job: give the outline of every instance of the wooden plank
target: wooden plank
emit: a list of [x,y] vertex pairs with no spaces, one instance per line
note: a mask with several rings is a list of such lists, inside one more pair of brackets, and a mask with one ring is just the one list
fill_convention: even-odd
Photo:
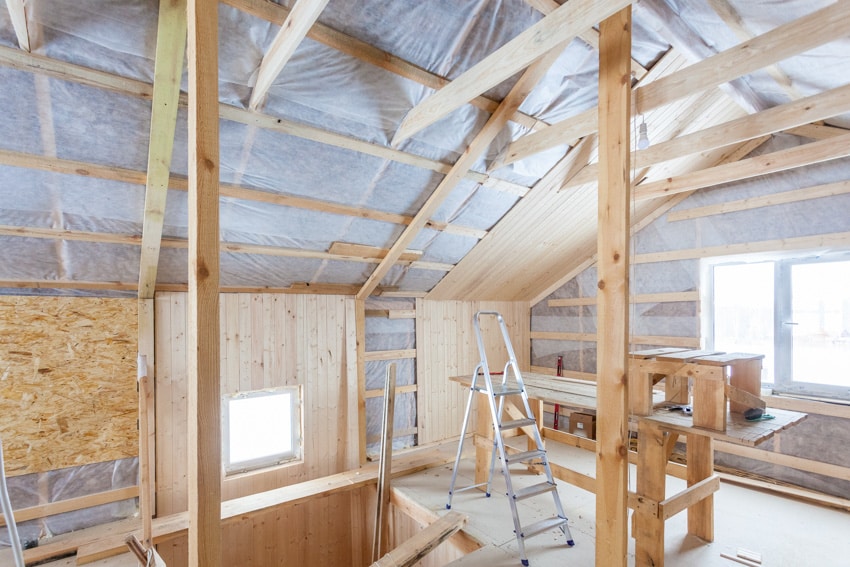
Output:
[[850,155],[850,134],[832,139],[813,142],[800,146],[774,152],[685,174],[654,182],[638,185],[635,191],[635,199],[641,201],[741,180],[832,160]]
[[828,234],[763,241],[758,241],[701,248],[677,250],[657,253],[636,254],[633,259],[634,264],[642,263],[663,262],[719,256],[733,255],[763,252],[773,252],[793,250],[819,250],[846,247],[850,244],[850,232]]
[[416,313],[415,309],[390,309],[388,310],[366,310],[366,317],[375,317],[393,319],[416,319]]
[[630,217],[629,126],[631,99],[630,58],[632,39],[631,7],[629,6],[600,23],[599,146],[600,173],[598,187],[598,294],[597,317],[599,330],[597,368],[598,402],[596,464],[596,565],[600,567],[626,566],[628,553],[628,384],[627,379],[628,359],[629,235]]
[[377,488],[377,503],[376,518],[373,536],[372,560],[377,561],[386,551],[389,546],[389,521],[388,517],[390,494],[390,484],[392,457],[393,429],[395,398],[396,376],[396,366],[393,362],[387,368],[384,391],[388,394],[384,398],[382,424],[382,430]]
[[551,50],[561,49],[581,32],[592,27],[601,20],[630,4],[629,0],[606,0],[602,1],[582,0],[571,0],[568,6],[559,8],[533,25],[465,72],[456,79],[420,103],[408,113],[391,142],[396,145],[443,117],[475,97],[507,79]]
[[636,91],[636,111],[641,114],[690,94],[722,84],[797,54],[846,36],[850,21],[850,13],[842,2],[837,2],[800,19],[781,25],[762,35],[692,65],[686,69],[640,88]]
[[850,181],[840,181],[838,182],[798,189],[767,195],[742,199],[701,207],[676,211],[672,211],[667,214],[667,221],[672,222],[753,209],[798,202],[850,193]]
[[261,62],[255,86],[252,91],[249,102],[249,108],[256,111],[265,101],[266,96],[271,86],[304,38],[327,4],[329,0],[297,0],[290,10],[285,20]]
[[[850,467],[833,464],[755,448],[744,446],[722,441],[716,441],[715,446],[717,451],[732,455],[751,459],[776,465],[788,467],[807,472],[847,481],[850,480]],[[766,412],[771,413],[772,409]]]
[[[380,259],[384,258],[389,250],[373,246],[335,241],[331,245],[328,251],[332,254],[356,256],[361,256],[365,258]],[[399,257],[399,261],[413,261],[418,260],[423,256],[423,251],[419,250],[405,250]]]
[[141,298],[153,298],[155,287],[164,220],[177,117],[187,32],[186,0],[169,0],[160,3],[158,22],[151,121],[150,125],[144,212],[142,232],[139,278],[139,294]]
[[[51,516],[116,502],[135,498],[139,496],[139,486],[131,486],[74,498],[67,499],[40,505],[17,509],[14,512],[15,521],[19,524],[26,521],[44,518]],[[6,526],[6,518],[0,513],[0,527]]]
[[[641,418],[638,422],[638,456],[637,497],[660,503],[665,500],[665,469],[664,434],[661,429]],[[635,539],[635,567],[664,567],[664,519],[650,513],[646,509],[638,508],[635,513],[634,533]]]
[[189,134],[189,192],[188,196],[189,272],[187,353],[188,357],[188,453],[189,567],[218,567],[221,563],[221,473],[219,285],[219,125],[218,102],[218,3],[199,0],[188,0]]
[[465,515],[452,511],[430,525],[372,564],[372,567],[409,567],[417,563],[426,556],[435,548],[462,528],[468,519]]
[[[699,291],[686,291],[682,292],[673,292],[637,295],[629,296],[630,303],[658,303],[700,301]],[[550,307],[566,307],[573,306],[596,305],[597,297],[581,297],[579,298],[565,298],[548,300],[547,305]]]
[[[695,487],[712,477],[714,465],[714,440],[710,437],[698,434],[689,434],[687,438],[686,454],[688,465],[688,487]],[[713,490],[706,493],[703,498],[693,503],[690,507],[688,513],[688,533],[709,542],[714,541],[714,521]]]
[[139,513],[143,523],[143,536],[142,541],[149,549],[152,544],[152,519],[155,513],[156,461],[155,375],[155,322],[154,299],[139,299],[138,310],[138,367],[139,411]]
[[[631,345],[653,345],[666,344],[679,347],[692,348],[698,347],[701,340],[697,337],[646,336],[628,336]],[[598,339],[598,335],[593,333],[544,332],[543,331],[531,332],[531,339],[546,340],[585,341],[594,341]]]
[[355,299],[355,330],[357,354],[357,378],[358,404],[357,408],[359,427],[358,443],[359,447],[359,460],[361,465],[367,462],[367,455],[366,450],[367,446],[366,429],[367,425],[366,416],[366,399],[365,394],[366,390],[365,351],[366,334],[365,329],[366,318],[365,317],[365,300]]
[[720,483],[720,477],[713,475],[690,486],[676,495],[666,499],[659,503],[659,512],[663,520],[666,520],[698,503],[718,490]]
[[506,124],[509,117],[521,104],[557,58],[558,53],[552,52],[541,58],[528,69],[514,85],[499,107],[471,142],[469,146],[434,190],[406,228],[390,249],[386,256],[369,277],[357,295],[358,299],[364,299],[372,293],[404,250],[412,243],[427,220],[437,210],[444,200],[463,178]]
[[364,360],[368,361],[391,360],[414,358],[416,357],[416,349],[398,349],[400,350],[377,351],[369,351],[364,353]]
[[579,114],[532,133],[522,136],[510,144],[502,157],[497,160],[491,167],[491,171],[510,164],[559,145],[570,143],[598,131],[598,108],[592,108]]
[[8,9],[11,22],[21,49],[27,52],[31,51],[24,0],[7,0],[6,5]]
[[[411,393],[416,392],[418,387],[417,384],[409,384],[411,385],[397,386],[395,390],[396,394],[400,394]],[[383,397],[385,390],[383,389],[374,389],[365,391],[365,397],[366,399]]]

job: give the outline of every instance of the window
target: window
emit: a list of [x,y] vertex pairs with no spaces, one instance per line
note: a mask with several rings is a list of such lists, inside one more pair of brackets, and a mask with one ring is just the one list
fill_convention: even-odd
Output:
[[765,354],[763,383],[772,384],[775,391],[846,399],[850,399],[850,254],[836,254],[831,256],[787,259],[730,264],[711,265],[709,347],[728,352],[749,352]]
[[223,396],[222,418],[223,424],[223,461],[226,473],[231,474],[275,465],[300,458],[301,446],[300,387],[285,387]]

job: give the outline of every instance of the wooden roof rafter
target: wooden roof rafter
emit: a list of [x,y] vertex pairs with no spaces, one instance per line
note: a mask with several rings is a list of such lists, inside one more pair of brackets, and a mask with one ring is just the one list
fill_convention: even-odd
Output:
[[186,0],[174,0],[160,3],[158,26],[147,167],[144,216],[142,232],[139,277],[139,297],[145,299],[153,298],[155,289],[166,204],[179,103],[184,57],[186,46],[187,22]]
[[10,17],[20,48],[27,52],[31,51],[30,38],[28,30],[24,0],[6,0],[6,4]]
[[439,207],[445,199],[489,146],[493,140],[507,123],[508,119],[526,98],[560,54],[559,47],[563,47],[567,43],[557,44],[527,69],[512,88],[499,107],[475,137],[465,151],[428,198],[411,223],[393,245],[386,256],[369,277],[357,295],[357,299],[364,300],[375,290],[403,251],[414,239],[424,226],[426,221]]
[[319,16],[327,4],[329,0],[297,0],[287,16],[260,65],[257,80],[250,97],[249,107],[252,111],[260,108],[264,102],[269,90],[273,83]]
[[565,46],[580,33],[631,3],[631,0],[572,0],[524,31],[409,111],[396,133],[392,143],[394,146],[442,118],[487,90],[497,85],[529,65],[543,54],[559,46]]

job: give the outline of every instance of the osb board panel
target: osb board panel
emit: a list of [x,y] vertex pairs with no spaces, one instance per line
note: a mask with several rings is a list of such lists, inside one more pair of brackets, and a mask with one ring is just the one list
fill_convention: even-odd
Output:
[[130,457],[138,454],[136,371],[137,335],[137,302],[133,299],[79,298],[67,297],[22,297],[2,296],[0,300],[0,433],[3,439],[7,473],[13,476]]

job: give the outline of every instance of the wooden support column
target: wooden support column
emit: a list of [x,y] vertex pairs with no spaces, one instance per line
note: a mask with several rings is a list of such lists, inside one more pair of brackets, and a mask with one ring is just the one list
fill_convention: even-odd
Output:
[[[665,499],[666,465],[665,436],[663,431],[656,425],[640,418],[638,426],[638,469],[640,473],[637,478],[637,498],[656,505]],[[634,525],[635,547],[635,567],[664,567],[664,535],[665,519],[659,516],[657,507],[648,506],[636,508]],[[597,483],[597,501],[600,496],[600,491]],[[601,565],[598,558],[598,545],[597,548],[597,565]],[[625,566],[625,556],[621,564]],[[597,542],[599,537],[597,528]]]
[[139,364],[138,374],[139,404],[139,510],[143,525],[143,534],[142,543],[149,549],[152,543],[152,518],[155,512],[156,431],[155,422],[155,365],[154,302],[152,298],[138,300],[138,342]]
[[[689,487],[694,485],[712,476],[714,472],[714,458],[713,439],[706,435],[692,434],[687,436],[687,479]],[[710,542],[714,540],[713,501],[713,494],[709,494],[705,498],[694,504],[688,510],[688,533]]]
[[188,554],[190,567],[219,567],[221,563],[221,458],[219,326],[219,158],[218,75],[218,0],[188,0],[189,138],[189,222],[189,271],[187,360],[188,388],[188,471],[189,507]]
[[629,125],[631,98],[631,8],[627,7],[600,23],[599,131],[598,260],[598,335],[597,360],[598,407],[597,434],[596,565],[607,567],[625,566],[627,557],[628,465],[628,294],[630,204],[629,199]]

